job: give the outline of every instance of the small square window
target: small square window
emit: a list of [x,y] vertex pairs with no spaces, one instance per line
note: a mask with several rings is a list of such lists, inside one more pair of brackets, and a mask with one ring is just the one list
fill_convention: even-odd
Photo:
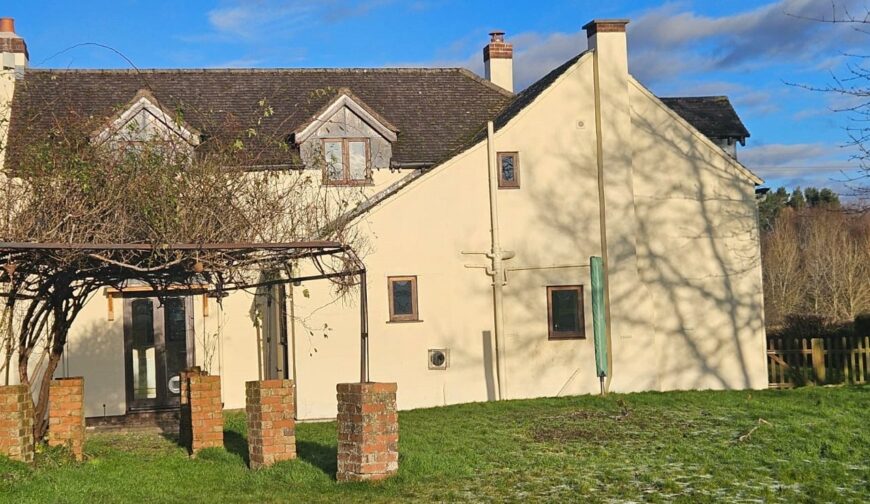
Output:
[[520,188],[519,175],[519,157],[517,152],[500,152],[497,156],[499,183],[499,188]]
[[369,158],[369,140],[364,138],[358,139],[323,139],[324,167],[324,183],[331,185],[363,185],[370,182]]
[[410,321],[418,321],[417,292],[417,280],[416,276],[403,276],[401,277],[388,277],[390,320],[393,322]]
[[580,339],[585,338],[585,323],[583,307],[583,286],[551,286],[547,288],[548,304],[548,339]]

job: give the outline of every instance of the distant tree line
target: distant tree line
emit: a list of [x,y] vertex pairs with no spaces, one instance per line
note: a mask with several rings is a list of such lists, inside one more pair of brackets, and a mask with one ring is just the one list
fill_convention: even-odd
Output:
[[759,219],[762,230],[767,231],[771,230],[779,213],[786,207],[798,211],[810,208],[840,209],[841,205],[838,194],[828,188],[818,189],[812,186],[802,190],[799,186],[790,193],[782,186],[775,191],[770,192],[759,201]]
[[766,322],[769,327],[780,327],[790,319],[810,316],[831,323],[851,321],[861,313],[870,312],[870,216],[865,212],[852,212],[842,205],[836,193],[830,189],[798,188],[789,193],[783,187],[767,194],[759,202],[759,218],[762,235],[762,255]]

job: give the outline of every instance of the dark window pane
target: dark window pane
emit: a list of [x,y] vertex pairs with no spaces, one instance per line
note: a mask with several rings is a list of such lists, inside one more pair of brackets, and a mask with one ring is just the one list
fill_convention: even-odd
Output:
[[[165,349],[166,374],[167,380],[171,380],[187,367],[187,321],[185,304],[182,298],[171,298],[164,301],[164,323],[166,340]],[[179,389],[170,384],[168,390],[170,395],[179,395],[173,391]]]
[[556,332],[580,332],[578,310],[578,290],[556,290],[552,291],[552,310],[553,330]]
[[409,280],[404,280],[400,281],[392,281],[393,297],[393,313],[396,315],[409,315],[413,314],[412,289],[412,282]]
[[186,316],[184,302],[179,298],[172,298],[165,301],[165,324],[166,338],[168,342],[186,342]]
[[140,348],[149,347],[154,345],[153,319],[153,307],[151,299],[140,299],[132,302],[132,340],[134,348]]
[[515,161],[514,156],[510,155],[504,155],[501,159],[501,166],[502,180],[505,182],[514,182],[516,174],[515,173]]

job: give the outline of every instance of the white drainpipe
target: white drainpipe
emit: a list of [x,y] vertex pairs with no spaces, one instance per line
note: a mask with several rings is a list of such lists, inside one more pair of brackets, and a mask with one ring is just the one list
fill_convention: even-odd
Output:
[[510,252],[505,253],[500,246],[497,198],[498,183],[497,158],[494,140],[494,126],[490,120],[487,124],[487,138],[491,232],[491,252],[486,255],[491,259],[491,267],[486,270],[492,278],[494,315],[494,326],[496,361],[496,374],[498,389],[498,400],[505,399],[504,381],[505,365],[503,303],[503,288],[506,283],[506,277],[504,273],[503,260],[512,258],[514,254]]

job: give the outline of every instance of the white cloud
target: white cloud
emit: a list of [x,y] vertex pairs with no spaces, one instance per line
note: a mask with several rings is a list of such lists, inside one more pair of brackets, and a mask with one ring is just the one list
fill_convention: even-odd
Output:
[[[735,71],[783,62],[805,63],[809,71],[817,71],[820,65],[827,69],[843,61],[839,53],[866,45],[868,34],[855,30],[853,25],[824,23],[812,19],[831,19],[832,4],[819,0],[781,0],[729,16],[711,17],[684,10],[684,4],[672,3],[642,12],[628,27],[630,72],[647,85],[674,81],[686,76],[703,74],[713,70],[728,70]],[[547,33],[527,32],[507,35],[514,46],[514,62],[515,82],[520,90],[562,63],[586,49],[586,33],[580,29],[572,33]],[[482,73],[480,49],[486,41],[474,40],[475,47],[466,47],[467,57],[443,59],[428,65],[445,66],[463,66]],[[866,0],[837,1],[836,14],[841,18],[846,11],[858,12]]]
[[363,0],[351,1],[329,0],[235,0],[223,6],[212,10],[207,13],[208,22],[214,31],[210,36],[219,38],[238,37],[246,39],[271,39],[292,35],[303,29],[341,21],[346,19],[364,15],[376,9],[392,3],[393,0]]
[[815,161],[832,158],[833,150],[831,146],[819,143],[805,143],[801,144],[770,144],[744,148],[740,152],[740,161],[748,167],[755,167],[759,169],[766,167],[781,167],[787,165],[805,165],[809,161]]
[[838,146],[820,143],[805,143],[801,144],[770,144],[740,149],[739,160],[748,168],[763,178],[768,186],[805,187],[813,186],[820,187],[829,187],[843,194],[848,194],[849,190],[848,180],[854,177],[857,173],[855,164],[846,159],[845,152]]
[[670,4],[647,11],[628,29],[636,61],[640,63],[633,71],[642,81],[653,82],[674,76],[670,69],[676,69],[678,73],[701,73],[713,70],[731,70],[786,61],[793,63],[804,62],[809,65],[819,65],[814,61],[831,58],[831,51],[846,51],[866,45],[867,35],[848,24],[835,24],[818,21],[836,16],[840,19],[849,12],[858,13],[865,0],[848,0],[832,3],[816,0],[780,0],[751,10],[727,16],[713,17],[700,15],[690,11],[682,11],[679,4]]
[[847,196],[854,193],[855,184],[850,181],[860,174],[855,164],[849,161],[843,149],[835,145],[820,143],[804,143],[800,144],[770,144],[740,149],[738,156],[742,163],[765,180],[765,185],[769,187],[829,187],[842,195]]

